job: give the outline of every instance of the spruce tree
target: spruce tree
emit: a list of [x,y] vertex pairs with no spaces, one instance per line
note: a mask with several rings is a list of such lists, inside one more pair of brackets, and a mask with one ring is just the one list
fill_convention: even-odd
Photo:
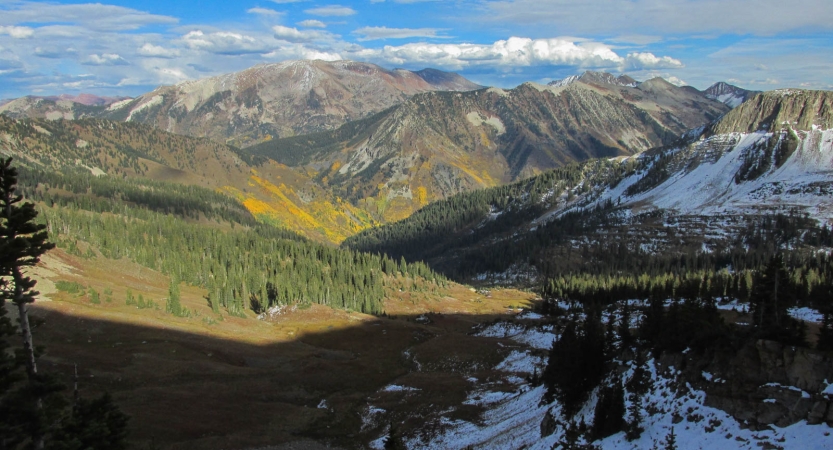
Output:
[[759,335],[764,338],[792,344],[805,344],[805,328],[802,323],[791,318],[788,313],[788,308],[795,303],[796,293],[785,264],[781,253],[772,256],[763,271],[755,282],[751,298],[751,314]]
[[[70,416],[66,409],[67,402],[60,393],[64,388],[54,377],[39,373],[27,306],[34,302],[39,293],[34,290],[36,281],[24,275],[23,269],[36,265],[41,255],[55,246],[47,241],[46,227],[35,222],[38,214],[32,203],[22,203],[23,197],[17,194],[17,170],[12,165],[10,159],[0,160],[0,433],[0,448],[13,449],[22,444],[35,449],[99,450],[124,448],[127,418],[119,412],[108,397],[89,403],[90,409],[74,409]],[[5,304],[9,300],[18,308],[20,332],[23,338],[22,351],[16,351],[18,357],[10,357],[7,351],[9,347],[6,337],[16,334],[13,326],[5,315]],[[80,433],[87,437],[80,445],[72,447],[65,446],[67,433]],[[69,425],[82,413],[87,417],[79,423],[76,419],[74,428]],[[25,369],[26,377],[19,373],[20,365]]]
[[677,450],[676,437],[673,426],[672,426],[670,431],[666,438],[664,443],[663,450]]
[[[45,225],[34,223],[38,214],[33,204],[28,202],[22,203],[23,197],[16,193],[18,174],[17,169],[11,165],[13,159],[0,160],[0,275],[3,281],[0,287],[0,309],[10,300],[18,309],[20,330],[23,341],[22,357],[29,384],[28,388],[21,390],[20,394],[28,393],[30,397],[26,410],[30,417],[28,429],[32,445],[35,449],[43,448],[47,418],[43,403],[46,396],[57,389],[38,375],[35,350],[28,312],[28,305],[34,302],[39,292],[33,290],[37,282],[23,273],[25,268],[34,266],[45,252],[54,248],[54,244],[47,242],[48,236],[45,230]],[[25,402],[21,397],[10,404]]]
[[181,317],[187,315],[181,304],[181,298],[178,280],[174,277],[172,277],[170,282],[168,296],[166,306],[166,311],[176,316]]
[[618,379],[615,379],[612,386],[605,386],[600,390],[599,397],[594,412],[594,418],[592,430],[592,434],[595,439],[602,439],[625,429],[625,415],[624,392],[621,384]]

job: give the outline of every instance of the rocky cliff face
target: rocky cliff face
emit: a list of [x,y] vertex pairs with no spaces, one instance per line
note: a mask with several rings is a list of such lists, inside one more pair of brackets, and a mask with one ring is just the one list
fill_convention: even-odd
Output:
[[710,134],[725,134],[735,132],[744,133],[762,130],[773,132],[785,129],[808,131],[819,129],[824,130],[833,128],[833,92],[792,89],[782,89],[759,94],[728,113],[709,129]]
[[810,424],[828,423],[833,426],[833,355],[807,348],[789,346],[772,341],[759,340],[744,347],[735,354],[713,354],[706,357],[687,358],[682,355],[665,356],[662,361],[665,367],[672,365],[684,371],[682,379],[707,392],[706,405],[723,410],[753,429],[763,429],[770,425],[784,427],[805,419]]

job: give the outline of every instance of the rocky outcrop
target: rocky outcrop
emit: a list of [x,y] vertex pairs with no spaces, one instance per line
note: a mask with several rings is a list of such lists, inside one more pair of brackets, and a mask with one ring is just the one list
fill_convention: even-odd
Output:
[[759,340],[744,346],[739,352],[730,354],[722,353],[701,357],[666,356],[663,361],[664,365],[673,365],[684,370],[683,378],[693,386],[703,389],[707,394],[705,404],[725,411],[742,423],[754,429],[763,429],[770,425],[782,427],[804,420],[811,424],[825,423],[833,425],[833,355],[807,348],[790,346],[771,341]]
[[833,92],[792,89],[782,89],[758,94],[731,111],[709,128],[709,134],[725,134],[734,132],[775,131],[786,129],[809,131],[816,129],[824,130],[833,128]]

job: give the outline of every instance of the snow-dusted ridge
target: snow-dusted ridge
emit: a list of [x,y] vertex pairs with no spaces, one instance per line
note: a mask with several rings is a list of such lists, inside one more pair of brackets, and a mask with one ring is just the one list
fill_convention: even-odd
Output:
[[[639,210],[651,207],[675,211],[680,214],[720,215],[725,214],[752,214],[798,208],[821,221],[830,221],[833,216],[833,204],[831,200],[833,175],[833,130],[805,132],[786,131],[774,133],[764,131],[713,136],[668,152],[678,154],[676,170],[667,180],[644,192],[627,195],[626,191],[639,180],[638,176],[629,177],[600,199],[621,199]],[[798,138],[797,149],[778,167],[774,155],[766,156],[767,148],[778,145],[787,140],[790,134]],[[768,165],[760,177],[750,180],[740,180],[744,167],[751,165]]]

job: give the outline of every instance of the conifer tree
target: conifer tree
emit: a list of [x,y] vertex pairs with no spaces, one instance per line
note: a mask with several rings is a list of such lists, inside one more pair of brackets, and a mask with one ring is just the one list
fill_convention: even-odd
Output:
[[[37,282],[23,274],[24,268],[34,266],[45,252],[55,246],[47,241],[46,227],[35,222],[38,214],[32,203],[22,203],[23,197],[17,194],[17,170],[12,165],[10,159],[0,160],[0,433],[0,448],[13,449],[22,444],[35,449],[86,450],[123,449],[127,417],[121,413],[107,396],[91,403],[78,402],[71,416],[66,411],[67,402],[59,392],[65,388],[48,374],[39,374],[27,306],[34,302],[39,293],[33,289]],[[23,338],[22,351],[17,352],[20,358],[10,357],[6,351],[9,346],[6,337],[17,333],[5,314],[5,304],[8,300],[18,307],[20,332]],[[72,440],[63,438],[73,434],[87,436],[77,445],[71,446]],[[18,370],[21,365],[25,368],[26,380]]]
[[616,378],[611,386],[604,386],[599,393],[599,398],[594,411],[594,418],[592,432],[594,439],[601,439],[612,435],[623,430],[625,426],[625,422],[624,418],[625,414],[624,393],[621,383]]
[[803,323],[791,318],[788,313],[788,308],[796,302],[796,292],[781,254],[772,256],[764,270],[755,282],[751,299],[751,311],[753,322],[762,337],[792,344],[806,345],[806,330]]
[[[32,445],[35,449],[42,449],[44,445],[44,437],[47,419],[43,403],[45,397],[56,390],[53,383],[46,382],[38,373],[35,350],[28,312],[28,305],[34,302],[39,292],[33,290],[37,282],[23,273],[24,268],[34,266],[38,262],[41,255],[53,248],[54,244],[47,242],[48,237],[44,225],[36,224],[37,211],[32,203],[22,203],[23,197],[17,194],[17,169],[11,165],[13,159],[0,160],[0,275],[3,281],[0,291],[0,309],[10,300],[17,308],[19,315],[19,324],[23,342],[22,358],[29,383],[28,389],[20,390],[20,394],[29,393],[28,407],[24,407],[32,419],[26,421]],[[26,402],[26,395],[9,403]]]
[[172,277],[169,287],[168,297],[166,305],[166,311],[176,316],[182,316],[186,314],[181,304],[181,298],[180,294],[179,283],[176,277]]
[[663,450],[677,450],[676,437],[673,426],[672,426],[670,431],[666,438],[664,443]]

